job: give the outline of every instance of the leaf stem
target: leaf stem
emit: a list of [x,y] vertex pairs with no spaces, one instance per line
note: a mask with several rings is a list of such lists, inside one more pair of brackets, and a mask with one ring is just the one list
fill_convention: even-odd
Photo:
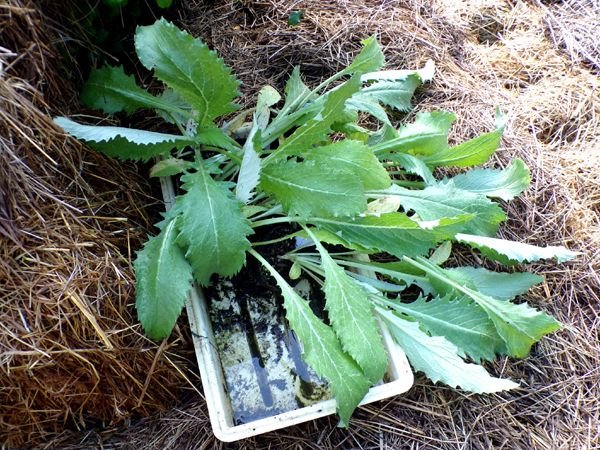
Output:
[[303,219],[286,216],[282,217],[278,217],[262,220],[256,221],[251,224],[252,228],[257,228],[263,226],[284,223],[301,223],[305,221]]
[[280,242],[293,238],[295,233],[291,233],[284,236],[274,239],[266,241],[254,242],[251,244],[254,248],[255,247],[274,244]]

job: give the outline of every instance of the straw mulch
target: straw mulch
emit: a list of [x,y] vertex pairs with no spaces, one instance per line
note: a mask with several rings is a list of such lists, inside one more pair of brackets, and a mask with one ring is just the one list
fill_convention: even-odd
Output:
[[[176,11],[182,24],[218,51],[243,81],[246,102],[267,82],[280,89],[294,65],[300,64],[310,83],[344,66],[360,47],[359,40],[375,32],[383,45],[389,67],[415,68],[431,57],[439,67],[434,81],[417,94],[416,110],[440,108],[454,111],[459,117],[451,138],[458,141],[492,128],[494,108],[499,105],[509,118],[503,148],[490,164],[502,165],[515,155],[524,159],[532,169],[533,183],[527,194],[507,206],[510,218],[501,232],[505,237],[541,245],[566,245],[584,254],[575,261],[560,265],[549,263],[531,265],[529,269],[546,276],[546,282],[526,296],[529,302],[552,313],[564,324],[563,330],[544,339],[525,361],[504,359],[488,366],[493,373],[519,380],[522,389],[498,395],[479,396],[457,392],[419,377],[408,394],[358,410],[349,430],[336,429],[336,418],[327,418],[230,445],[219,444],[211,434],[204,403],[198,394],[169,397],[168,391],[186,387],[183,375],[195,370],[192,363],[185,365],[192,347],[181,328],[166,345],[158,347],[141,337],[133,316],[130,256],[151,222],[140,209],[154,201],[141,193],[149,190],[131,165],[124,169],[64,139],[48,126],[24,120],[44,120],[46,109],[35,82],[41,75],[13,72],[10,79],[34,85],[21,95],[10,108],[2,106],[3,115],[45,131],[27,140],[13,127],[7,137],[11,164],[0,166],[20,189],[8,189],[0,212],[7,250],[0,267],[9,274],[0,307],[8,319],[1,333],[3,385],[10,385],[0,405],[3,431],[10,422],[4,404],[13,405],[12,412],[26,415],[5,435],[15,439],[19,428],[48,434],[68,424],[69,428],[100,425],[104,428],[69,436],[60,435],[47,445],[68,448],[228,448],[553,449],[594,449],[600,441],[600,274],[600,98],[595,41],[583,42],[580,31],[599,23],[593,17],[567,13],[595,4],[591,1],[552,2],[419,0],[289,1],[278,0],[210,2],[187,0]],[[119,428],[121,417],[147,414],[176,401],[178,406]],[[305,11],[299,27],[288,27],[286,18],[294,8]],[[37,142],[58,164],[52,166],[30,141]],[[49,92],[71,92],[65,85],[44,91],[49,102]],[[39,113],[20,115],[23,103]],[[460,257],[475,263],[473,254]],[[61,380],[60,389],[48,380]],[[20,54],[26,45],[11,50]]]
[[130,261],[134,250],[139,247],[151,225],[143,206],[158,202],[147,194],[150,190],[134,165],[122,166],[82,147],[62,134],[51,122],[52,115],[77,104],[72,79],[74,62],[60,60],[56,51],[68,49],[51,46],[67,37],[54,26],[50,16],[61,17],[69,11],[56,11],[57,5],[11,0],[0,4],[0,443],[11,448],[53,442],[69,434],[67,430],[80,430],[126,423],[133,417],[145,416],[176,405],[178,393],[190,387],[184,372],[190,352],[182,348],[180,332],[161,345],[148,340],[141,334],[132,305],[134,290]]

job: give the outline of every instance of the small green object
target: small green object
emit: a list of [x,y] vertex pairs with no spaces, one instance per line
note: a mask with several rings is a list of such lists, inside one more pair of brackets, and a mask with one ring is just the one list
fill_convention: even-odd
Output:
[[174,0],[156,0],[156,3],[159,8],[166,9],[170,7],[172,5],[173,1]]
[[299,25],[303,16],[303,12],[300,10],[295,10],[290,13],[288,19],[288,25],[292,26],[296,26]]
[[110,7],[113,8],[121,8],[127,5],[128,1],[129,0],[104,0],[104,3]]

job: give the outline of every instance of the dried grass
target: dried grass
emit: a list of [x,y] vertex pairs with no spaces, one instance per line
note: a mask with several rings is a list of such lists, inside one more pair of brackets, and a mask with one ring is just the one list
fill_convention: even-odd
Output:
[[[342,1],[233,0],[221,3],[190,0],[179,9],[181,22],[195,34],[203,37],[243,79],[247,103],[266,82],[280,89],[293,66],[300,64],[310,83],[344,66],[359,47],[359,40],[375,32],[385,47],[389,67],[420,67],[428,58],[434,59],[439,69],[434,82],[419,92],[417,110],[442,108],[456,112],[459,118],[452,135],[453,141],[471,137],[493,126],[493,108],[500,106],[510,119],[502,149],[491,164],[505,165],[508,159],[519,155],[532,169],[533,185],[521,200],[508,204],[510,221],[501,229],[505,237],[541,244],[567,245],[585,253],[576,262],[531,265],[531,269],[546,276],[546,282],[528,295],[528,302],[553,313],[566,327],[542,341],[526,361],[504,359],[488,366],[496,374],[519,379],[522,389],[493,396],[469,395],[436,385],[421,377],[406,395],[360,409],[348,430],[337,429],[334,417],[312,422],[227,446],[213,438],[202,399],[182,403],[177,408],[134,423],[129,428],[89,430],[76,436],[60,435],[48,445],[63,448],[399,449],[597,449],[600,441],[600,183],[598,172],[600,125],[598,82],[589,67],[568,59],[549,21],[572,2],[545,6],[536,2],[471,0]],[[131,183],[131,198],[124,199],[121,187],[97,180],[96,190],[89,189],[90,177],[82,179],[77,169],[105,172],[101,178],[119,168],[68,141],[69,158],[62,147],[63,139],[45,128],[42,148],[51,150],[65,176],[61,183],[49,185],[46,165],[38,171],[9,170],[28,189],[23,198],[38,198],[28,193],[44,182],[37,216],[9,190],[11,253],[4,254],[2,270],[12,270],[10,279],[19,285],[5,292],[19,292],[10,304],[0,301],[16,331],[24,328],[15,304],[32,305],[22,309],[27,316],[26,324],[43,320],[53,342],[69,337],[61,354],[76,361],[64,373],[86,373],[90,382],[81,389],[65,389],[61,392],[70,398],[95,386],[92,366],[105,380],[125,348],[139,360],[136,373],[127,357],[119,361],[142,380],[156,358],[166,380],[148,384],[147,396],[158,403],[165,391],[183,382],[174,366],[186,359],[191,345],[181,334],[164,349],[169,359],[157,356],[158,348],[138,335],[131,316],[131,273],[128,265],[129,249],[138,246],[143,229],[149,226],[146,216],[136,208],[152,201],[138,192],[143,184],[129,171],[116,179]],[[92,398],[108,398],[127,404],[139,398],[140,384],[124,376],[116,387],[120,390],[98,397],[90,395],[87,405],[65,408],[64,403],[48,414],[48,425],[31,415],[21,422],[57,430],[64,424],[61,414],[89,422]],[[50,361],[39,350],[56,352],[60,345],[41,345],[22,330],[19,337],[32,347],[12,342],[14,332],[0,341],[8,349],[30,352],[32,371]],[[29,392],[15,382],[8,399],[30,398],[50,390],[43,386]],[[291,10],[304,9],[304,17],[300,25],[291,29],[286,23]],[[33,148],[22,139],[11,142],[12,154]],[[9,259],[23,253],[24,271]],[[49,372],[34,372],[38,380],[51,380]],[[127,218],[127,222],[103,221],[98,217]],[[159,405],[142,401],[143,413]],[[578,29],[587,27],[586,19],[581,15]],[[29,361],[12,363],[14,367],[28,367]],[[19,232],[21,229],[40,236],[41,240]],[[11,109],[9,117],[21,117]],[[92,242],[94,246],[73,245]]]
[[[32,446],[52,440],[68,431],[121,424],[134,417],[145,416],[173,405],[186,383],[182,367],[188,353],[181,348],[181,334],[160,346],[144,338],[136,322],[132,306],[133,283],[130,261],[133,250],[138,248],[151,224],[142,207],[156,202],[134,166],[121,166],[88,150],[62,134],[51,122],[51,114],[66,107],[75,94],[65,80],[62,64],[50,43],[57,38],[39,4],[16,0],[0,5],[0,131],[0,382],[0,443],[9,447]],[[56,13],[57,8],[50,5],[44,12]]]

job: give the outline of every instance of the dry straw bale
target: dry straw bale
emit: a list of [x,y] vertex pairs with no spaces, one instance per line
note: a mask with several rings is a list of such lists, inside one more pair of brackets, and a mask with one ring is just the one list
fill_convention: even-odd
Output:
[[[359,47],[359,40],[375,32],[383,43],[389,67],[413,68],[432,58],[438,66],[437,78],[417,95],[417,110],[448,109],[460,115],[451,139],[464,139],[491,128],[494,107],[499,105],[510,119],[502,149],[490,164],[504,166],[511,157],[521,156],[532,169],[533,185],[522,199],[508,204],[509,220],[500,232],[506,237],[541,245],[565,245],[585,253],[574,262],[558,265],[552,262],[532,265],[528,268],[546,277],[546,281],[525,297],[530,303],[551,312],[565,325],[563,330],[544,339],[525,361],[503,359],[488,366],[493,373],[518,380],[522,388],[512,392],[483,396],[467,394],[417,378],[416,386],[406,395],[358,410],[348,430],[339,430],[331,417],[230,445],[221,444],[210,435],[202,402],[193,402],[135,426],[109,442],[117,448],[135,448],[150,441],[154,448],[321,449],[345,448],[500,449],[593,449],[600,441],[600,341],[598,334],[600,303],[599,248],[598,109],[600,104],[596,79],[586,66],[573,64],[551,38],[547,22],[548,11],[557,11],[560,5],[546,6],[516,1],[342,1],[233,1],[218,3],[189,0],[181,11],[181,22],[219,52],[244,81],[247,102],[265,82],[280,88],[294,65],[300,65],[311,82],[345,66]],[[290,11],[302,9],[305,15],[298,28],[286,25]],[[460,260],[477,263],[477,255],[464,253]]]
[[67,112],[69,100],[76,98],[52,43],[65,39],[50,18],[52,14],[63,18],[70,6],[37,2],[11,0],[0,4],[0,207],[0,445],[27,446],[51,442],[59,435],[96,426],[109,426],[164,409],[175,403],[177,394],[186,383],[181,367],[187,353],[181,349],[181,334],[160,345],[144,339],[134,317],[132,272],[130,266],[133,249],[137,249],[151,226],[143,206],[157,201],[147,195],[148,187],[132,165],[122,166],[84,148],[61,133],[51,122],[51,114]]

